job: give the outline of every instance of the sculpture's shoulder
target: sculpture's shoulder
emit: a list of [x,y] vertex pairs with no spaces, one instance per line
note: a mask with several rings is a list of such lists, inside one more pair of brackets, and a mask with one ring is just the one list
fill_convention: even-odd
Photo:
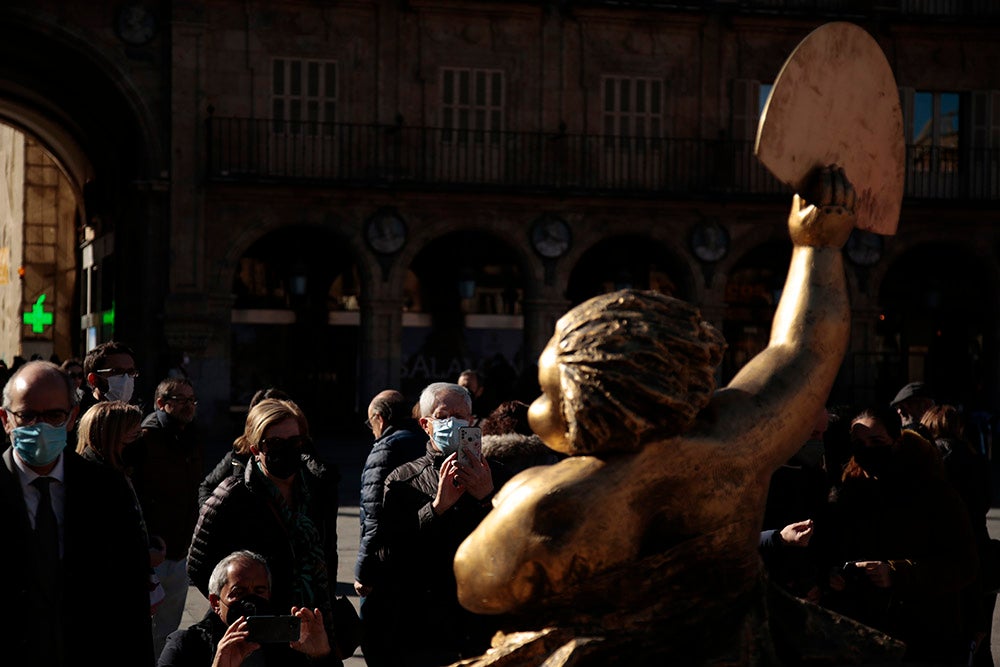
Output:
[[584,483],[601,473],[607,466],[606,462],[592,456],[570,456],[554,464],[529,468],[519,473],[509,480],[495,496],[494,505],[509,502],[534,502],[556,489]]

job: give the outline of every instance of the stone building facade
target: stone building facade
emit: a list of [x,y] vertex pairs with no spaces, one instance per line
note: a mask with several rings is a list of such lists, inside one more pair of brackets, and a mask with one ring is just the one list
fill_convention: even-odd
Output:
[[830,402],[858,404],[886,400],[907,380],[926,379],[944,399],[991,411],[997,400],[1000,338],[997,200],[1000,195],[1000,88],[998,15],[989,3],[899,1],[870,11],[853,2],[774,0],[683,2],[248,1],[49,2],[8,3],[0,12],[0,119],[40,143],[60,166],[77,203],[76,293],[68,295],[77,325],[52,344],[63,358],[113,336],[137,347],[146,392],[183,357],[196,384],[203,417],[228,433],[256,388],[278,385],[300,400],[321,432],[354,431],[373,393],[392,386],[414,394],[425,384],[477,366],[504,395],[533,397],[532,366],[562,312],[590,296],[626,285],[660,290],[694,302],[723,331],[730,346],[719,376],[724,382],[764,344],[790,254],[785,222],[791,195],[754,160],[752,146],[761,106],[785,58],[812,29],[831,20],[849,20],[867,29],[883,47],[900,87],[907,135],[906,195],[897,236],[852,238],[848,266],[853,314],[852,343]]

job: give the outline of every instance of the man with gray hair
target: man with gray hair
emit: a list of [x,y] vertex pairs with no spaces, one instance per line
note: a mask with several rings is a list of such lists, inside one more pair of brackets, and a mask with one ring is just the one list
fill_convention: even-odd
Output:
[[343,664],[329,641],[320,609],[292,607],[289,615],[299,618],[299,638],[291,642],[256,642],[249,631],[246,619],[250,616],[281,615],[284,611],[271,606],[271,571],[263,555],[249,550],[238,550],[227,555],[213,568],[208,581],[208,596],[209,608],[202,620],[187,628],[170,633],[158,663],[158,667],[198,667],[248,665],[291,667],[335,667]]
[[[458,461],[459,430],[472,422],[472,401],[468,390],[457,384],[440,382],[428,385],[421,394],[419,423],[429,439],[424,456],[395,469],[386,480],[381,523],[387,555],[385,566],[385,588],[392,598],[386,605],[396,616],[384,620],[395,633],[389,664],[403,667],[446,664],[481,653],[487,649],[498,619],[472,614],[459,605],[452,563],[458,546],[490,511],[492,497],[508,477],[501,466],[469,452],[468,464]],[[418,619],[430,619],[436,630],[432,639],[425,637],[427,624]]]

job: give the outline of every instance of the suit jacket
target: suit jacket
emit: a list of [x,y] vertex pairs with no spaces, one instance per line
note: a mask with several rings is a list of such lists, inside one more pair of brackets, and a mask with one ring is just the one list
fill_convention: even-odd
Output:
[[0,531],[6,544],[0,551],[0,641],[5,656],[22,656],[26,663],[39,667],[69,664],[96,664],[126,667],[153,665],[153,655],[148,590],[149,558],[142,526],[131,490],[122,473],[86,460],[68,449],[63,453],[65,494],[63,557],[59,572],[42,571],[11,447],[3,451],[0,469]]

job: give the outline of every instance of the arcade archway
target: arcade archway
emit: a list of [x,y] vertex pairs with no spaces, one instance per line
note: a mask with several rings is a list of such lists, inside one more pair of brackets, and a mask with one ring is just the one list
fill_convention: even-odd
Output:
[[356,263],[331,231],[320,227],[290,226],[270,233],[259,239],[243,253],[233,279],[232,350],[231,400],[236,421],[242,418],[254,392],[262,388],[275,387],[287,392],[305,411],[312,429],[319,435],[328,434],[338,421],[353,418],[358,412],[357,386],[359,341],[359,299],[361,292]]
[[594,296],[625,288],[653,290],[688,301],[693,300],[693,287],[689,271],[663,246],[650,238],[634,235],[626,235],[607,239],[596,244],[585,252],[570,274],[566,295],[572,305],[576,305]]
[[422,249],[412,262],[404,299],[402,358],[402,392],[415,397],[424,386],[433,381],[455,381],[463,369],[472,368],[483,372],[487,378],[487,386],[493,395],[492,403],[519,394],[518,382],[524,365],[524,325],[522,305],[525,291],[523,270],[513,249],[497,237],[481,232],[454,232],[435,240]]
[[888,270],[879,290],[879,320],[877,328],[881,350],[876,394],[888,401],[904,383],[919,380],[927,382],[939,401],[968,406],[981,406],[996,390],[996,380],[992,371],[996,367],[997,347],[997,311],[995,290],[985,268],[959,246],[936,243],[914,247],[897,259]]

